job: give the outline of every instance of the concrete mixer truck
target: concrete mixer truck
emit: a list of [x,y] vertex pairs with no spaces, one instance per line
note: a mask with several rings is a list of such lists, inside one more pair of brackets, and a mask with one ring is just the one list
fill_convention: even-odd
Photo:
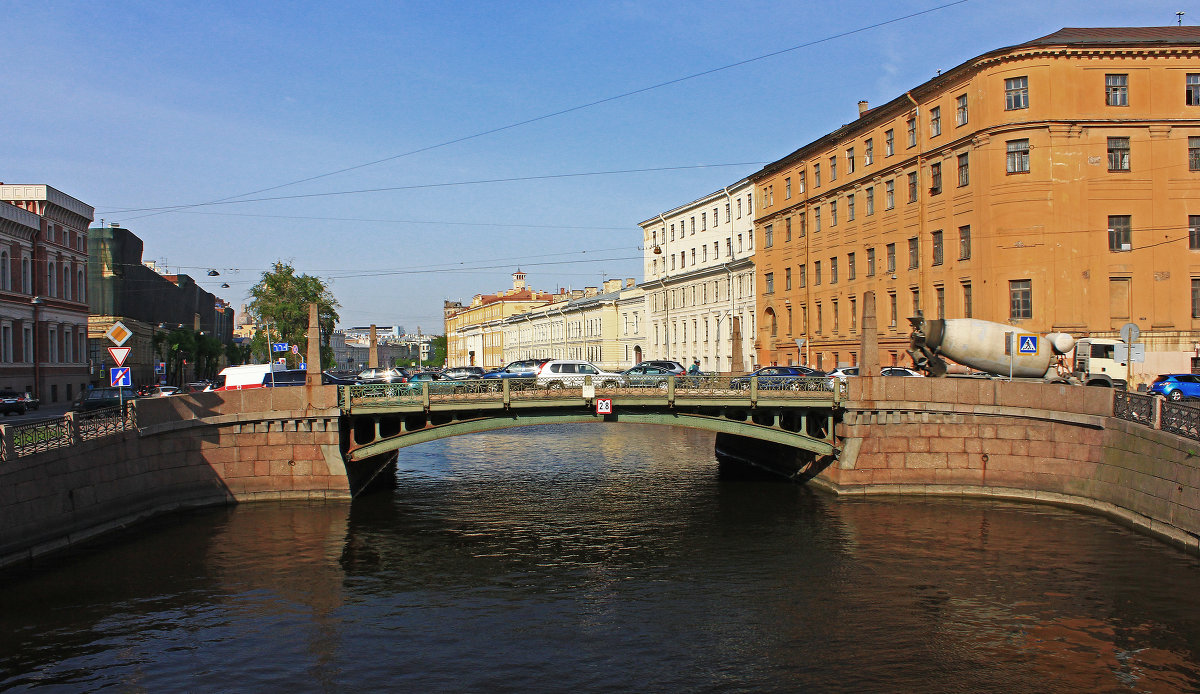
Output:
[[916,367],[925,371],[931,376],[944,376],[948,371],[947,359],[963,366],[997,376],[1040,379],[1057,382],[1125,388],[1126,363],[1115,361],[1114,354],[1117,340],[1098,338],[1074,339],[1070,334],[1058,332],[1041,335],[1023,333],[1012,326],[975,319],[926,319],[921,315],[909,319],[913,329],[908,352]]

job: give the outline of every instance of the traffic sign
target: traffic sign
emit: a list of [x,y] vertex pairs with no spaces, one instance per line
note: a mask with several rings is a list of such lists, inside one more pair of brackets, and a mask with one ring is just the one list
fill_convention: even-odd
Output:
[[307,363],[301,362],[298,367],[301,370],[307,370]]
[[110,354],[118,367],[123,366],[124,363],[131,351],[131,347],[121,347],[111,347],[107,348]]
[[131,371],[130,367],[117,367],[110,370],[110,379],[111,387],[132,387]]
[[164,375],[166,372],[166,362],[161,361],[156,364],[155,369],[155,373],[159,375]]
[[106,331],[105,336],[118,347],[122,346],[132,336],[132,332],[120,321],[117,321]]
[[1134,323],[1130,322],[1125,324],[1121,327],[1119,332],[1121,340],[1128,345],[1137,340],[1140,335],[1140,328]]
[[1018,336],[1018,354],[1029,354],[1036,355],[1039,351],[1039,336],[1030,334],[1022,334]]
[[289,345],[286,343],[272,343],[272,352],[289,352]]
[[595,400],[596,408],[596,412],[601,415],[610,414],[613,412],[612,398],[599,398]]

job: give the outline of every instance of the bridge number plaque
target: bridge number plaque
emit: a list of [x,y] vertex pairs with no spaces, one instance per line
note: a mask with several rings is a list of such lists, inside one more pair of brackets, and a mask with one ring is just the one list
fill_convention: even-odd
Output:
[[595,400],[596,413],[600,415],[612,414],[613,410],[612,398],[599,398]]

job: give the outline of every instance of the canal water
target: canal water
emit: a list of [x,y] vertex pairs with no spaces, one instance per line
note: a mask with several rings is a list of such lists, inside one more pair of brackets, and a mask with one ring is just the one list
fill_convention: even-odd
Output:
[[1099,517],[1051,507],[979,500],[839,499],[787,483],[719,478],[710,433],[624,424],[534,427],[451,439],[402,450],[394,487],[348,503],[255,504],[161,518],[72,554],[0,574],[0,690],[160,692],[208,691],[597,692],[792,692],[809,691],[1168,692],[1200,690],[1200,561]]

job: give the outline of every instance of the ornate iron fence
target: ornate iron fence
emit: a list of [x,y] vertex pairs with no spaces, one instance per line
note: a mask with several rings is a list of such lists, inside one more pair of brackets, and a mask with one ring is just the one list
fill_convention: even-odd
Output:
[[1193,405],[1163,401],[1161,405],[1160,420],[1160,429],[1164,431],[1195,440],[1200,441],[1200,407]]
[[15,457],[21,457],[51,450],[70,446],[72,442],[69,418],[64,417],[55,419],[5,426],[12,438],[12,451]]
[[1154,426],[1154,397],[1130,392],[1117,390],[1114,394],[1113,409],[1115,417],[1126,420]]
[[12,425],[0,426],[6,445],[0,446],[0,460],[7,460],[71,446],[80,441],[97,439],[134,428],[134,409],[130,407],[123,412],[120,407],[111,407],[84,413],[72,413],[62,417]]
[[[78,431],[78,439],[83,440],[91,440],[114,434],[132,428],[131,413],[123,416],[119,407],[111,407],[84,413],[75,413],[72,418]],[[134,408],[129,408],[127,412],[132,413]]]

